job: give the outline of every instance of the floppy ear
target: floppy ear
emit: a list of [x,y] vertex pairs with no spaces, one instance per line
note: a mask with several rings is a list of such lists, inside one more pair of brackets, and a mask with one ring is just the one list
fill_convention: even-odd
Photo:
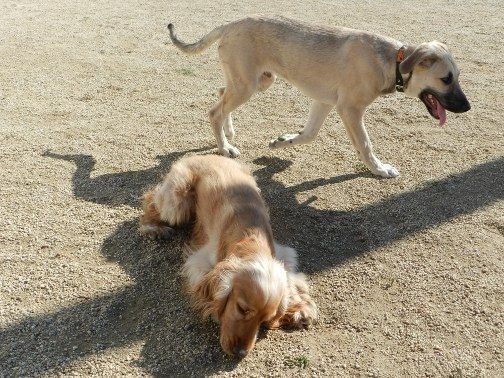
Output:
[[224,260],[217,264],[212,270],[207,273],[197,285],[190,289],[190,293],[194,300],[193,307],[202,312],[203,318],[211,316],[217,321],[224,310],[227,302],[228,297],[232,290],[232,282],[234,274],[236,271],[236,265],[234,261],[228,260]]
[[286,287],[274,318],[263,324],[268,329],[277,329],[284,326],[286,322],[285,319],[287,311],[288,311],[291,298],[291,291],[289,287]]
[[407,74],[413,71],[414,67],[418,64],[428,69],[438,58],[434,52],[427,46],[423,44],[421,44],[414,50],[412,54],[407,57],[404,61],[399,64],[399,70],[401,74]]

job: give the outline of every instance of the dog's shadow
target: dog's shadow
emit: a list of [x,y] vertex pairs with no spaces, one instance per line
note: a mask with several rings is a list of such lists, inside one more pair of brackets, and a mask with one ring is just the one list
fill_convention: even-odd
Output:
[[[103,255],[119,264],[131,277],[134,283],[109,294],[95,297],[46,315],[29,317],[0,331],[0,370],[7,375],[31,375],[60,370],[77,359],[113,348],[123,347],[136,343],[141,343],[141,358],[133,362],[155,376],[200,376],[234,369],[238,362],[224,355],[219,344],[217,326],[211,322],[203,323],[190,308],[181,283],[182,245],[189,230],[183,230],[170,241],[157,242],[141,237],[137,231],[137,218],[120,224],[101,246]],[[302,272],[313,273],[332,268],[359,254],[367,253],[418,231],[435,227],[460,215],[467,214],[504,198],[504,157],[494,160],[448,178],[431,182],[413,191],[394,195],[362,208],[346,212],[329,209],[318,209],[311,205],[312,199],[299,204],[295,194],[324,185],[336,185],[342,181],[359,178],[379,183],[368,174],[352,174],[304,182],[288,187],[274,178],[275,174],[287,169],[292,162],[276,158],[262,158],[254,161],[262,167],[254,172],[270,210],[275,236],[279,241],[298,249]],[[143,189],[156,183],[160,177],[183,152],[175,152],[160,158],[160,164],[148,170],[105,175],[92,178],[93,157],[85,155],[60,155],[48,152],[44,156],[73,162],[78,165],[72,183],[76,197],[108,206],[130,205],[136,207]]]
[[130,338],[144,340],[141,355],[141,360],[136,362],[144,369],[157,376],[201,376],[234,369],[238,361],[225,355],[220,348],[218,326],[210,321],[202,322],[198,314],[192,311],[184,289],[180,272],[183,261],[183,245],[190,233],[190,229],[182,229],[170,240],[159,241],[148,239],[138,234],[138,219],[122,223],[104,242],[100,251],[110,260],[116,261],[135,281],[128,299],[121,298],[114,305],[119,306],[118,311],[121,315],[118,322],[125,334],[133,331],[139,333]]
[[[182,282],[180,271],[183,261],[183,245],[189,235],[190,229],[180,229],[172,240],[154,241],[138,234],[138,219],[132,219],[119,225],[102,243],[101,252],[108,260],[117,262],[132,279],[134,283],[109,294],[97,297],[63,309],[46,316],[28,318],[18,324],[0,332],[0,339],[8,341],[0,345],[0,370],[9,375],[28,375],[60,369],[69,363],[84,356],[135,343],[142,343],[140,359],[132,362],[156,376],[201,376],[234,369],[238,361],[225,355],[220,348],[218,326],[210,321],[202,322],[198,314],[191,310]],[[145,189],[155,184],[177,159],[189,152],[203,153],[207,148],[183,152],[174,152],[159,158],[159,164],[147,170],[91,176],[95,161],[90,155],[63,155],[45,151],[44,156],[76,163],[76,169],[72,181],[74,195],[78,198],[108,206],[139,206],[139,198]]]
[[350,211],[340,211],[329,209],[318,209],[311,204],[318,199],[314,196],[300,204],[296,198],[297,193],[309,191],[321,186],[338,184],[344,181],[358,178],[368,180],[370,185],[380,184],[370,173],[349,174],[303,182],[289,187],[274,179],[275,173],[285,170],[292,162],[276,158],[256,158],[255,163],[264,167],[254,172],[264,197],[270,208],[273,229],[276,239],[297,249],[299,255],[301,270],[307,273],[313,273],[336,267],[349,259],[372,251],[420,231],[438,226],[459,216],[470,213],[504,199],[504,157],[474,167],[464,172],[443,179],[426,182],[415,190],[390,196],[378,202]]
[[160,179],[162,174],[167,172],[173,162],[187,153],[197,153],[207,151],[209,148],[201,148],[180,152],[173,152],[167,155],[156,156],[160,164],[146,170],[132,171],[100,175],[96,177],[91,177],[93,171],[97,161],[91,155],[77,154],[59,154],[49,151],[44,151],[43,156],[74,163],[76,167],[75,172],[72,177],[72,188],[75,197],[91,202],[104,205],[111,206],[127,205],[133,207],[137,207],[139,199],[146,187],[153,184]]

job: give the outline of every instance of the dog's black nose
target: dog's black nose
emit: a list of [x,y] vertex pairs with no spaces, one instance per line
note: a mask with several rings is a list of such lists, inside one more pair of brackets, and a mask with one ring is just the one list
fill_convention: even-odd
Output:
[[459,102],[447,109],[455,113],[463,113],[469,111],[471,108],[470,103],[466,100],[465,99]]
[[233,353],[234,353],[236,357],[240,358],[244,358],[247,354],[248,352],[239,346],[235,346],[233,349]]
[[446,110],[448,110],[454,113],[463,113],[469,111],[471,108],[470,104],[465,95],[461,90],[457,90],[444,96],[440,96],[439,100]]
[[448,99],[448,103],[452,109],[448,107],[447,109],[453,112],[457,113],[461,113],[469,111],[471,108],[470,104],[462,90],[458,86],[454,91]]

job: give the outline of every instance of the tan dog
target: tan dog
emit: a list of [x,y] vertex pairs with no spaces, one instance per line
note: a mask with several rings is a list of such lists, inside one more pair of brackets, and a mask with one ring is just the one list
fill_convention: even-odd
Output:
[[141,232],[155,236],[164,236],[171,232],[170,226],[177,226],[194,221],[194,233],[188,257],[183,269],[194,305],[205,316],[211,316],[220,323],[220,343],[225,352],[243,357],[253,348],[261,323],[269,328],[288,327],[306,327],[317,319],[317,308],[308,293],[308,287],[303,275],[296,272],[296,251],[274,242],[268,213],[255,180],[245,168],[231,159],[214,155],[186,157],[174,164],[162,183],[153,190],[145,194],[143,204],[144,211],[140,223]]
[[336,28],[313,25],[286,18],[249,17],[216,28],[195,44],[186,44],[177,38],[172,24],[168,25],[171,39],[178,48],[189,54],[200,53],[216,41],[220,40],[218,51],[224,72],[226,87],[221,93],[220,101],[210,110],[209,114],[219,152],[224,155],[234,157],[239,155],[239,151],[228,142],[228,137],[232,141],[235,134],[231,118],[231,112],[246,101],[257,91],[264,91],[275,81],[275,75],[280,75],[314,100],[309,113],[308,120],[302,131],[296,134],[286,134],[270,142],[270,148],[276,148],[311,142],[316,136],[331,109],[336,107],[359,157],[374,174],[386,177],[395,177],[400,173],[392,166],[381,162],[374,154],[363,120],[365,110],[378,96],[395,91],[397,83],[406,95],[421,98],[431,115],[443,125],[446,119],[445,109],[454,112],[465,112],[471,108],[458,82],[459,71],[452,56],[444,44],[434,41],[404,48],[404,61],[395,63],[403,44],[396,40],[367,32],[345,28]]

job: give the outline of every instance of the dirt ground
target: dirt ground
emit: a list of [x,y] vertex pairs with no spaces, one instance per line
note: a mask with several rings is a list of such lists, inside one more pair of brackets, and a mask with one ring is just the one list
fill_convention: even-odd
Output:
[[[344,2],[319,1],[303,2],[253,0],[241,3],[226,1],[69,1],[2,0],[0,10],[0,376],[279,376],[504,376],[504,136],[503,132],[504,54],[504,8],[499,0],[399,2],[391,0]],[[473,106],[470,112],[457,115],[449,113],[446,128],[440,129],[419,100],[393,94],[379,99],[369,108],[365,119],[378,156],[401,171],[397,179],[377,179],[361,168],[336,112],[332,112],[314,144],[271,152],[267,147],[269,139],[300,129],[307,116],[309,100],[281,79],[267,93],[258,94],[234,114],[240,160],[251,165],[270,208],[275,236],[281,242],[296,248],[321,312],[320,322],[307,331],[271,332],[262,336],[253,352],[241,362],[224,356],[220,348],[216,324],[201,322],[182,293],[179,273],[184,232],[168,243],[145,240],[137,234],[138,196],[182,155],[213,152],[214,144],[206,114],[217,98],[216,89],[223,84],[215,46],[199,56],[186,57],[168,42],[166,23],[172,21],[183,39],[194,40],[219,24],[254,13],[286,15],[313,22],[357,28],[388,35],[411,44],[436,39],[448,43],[461,69],[461,84]]]

